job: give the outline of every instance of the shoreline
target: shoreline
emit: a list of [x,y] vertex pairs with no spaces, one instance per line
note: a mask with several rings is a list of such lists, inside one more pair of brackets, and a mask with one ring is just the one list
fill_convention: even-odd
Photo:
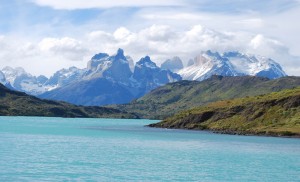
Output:
[[296,134],[286,135],[281,134],[283,133],[272,133],[268,134],[264,133],[257,133],[245,132],[237,131],[221,130],[217,130],[203,129],[199,129],[181,128],[176,128],[160,127],[155,125],[158,123],[153,123],[145,126],[148,127],[154,128],[169,129],[180,130],[184,130],[189,131],[187,130],[194,131],[204,131],[211,132],[217,134],[235,135],[244,136],[254,136],[271,137],[288,138],[293,138],[300,139],[300,135]]

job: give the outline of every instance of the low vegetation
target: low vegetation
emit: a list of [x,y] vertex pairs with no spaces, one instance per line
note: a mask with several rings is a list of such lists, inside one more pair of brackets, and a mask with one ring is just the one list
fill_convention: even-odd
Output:
[[238,134],[272,135],[273,136],[295,136],[300,137],[300,87],[252,97],[247,97],[230,100],[219,101],[211,103],[205,106],[195,108],[181,112],[158,123],[149,125],[155,127],[183,129],[210,130],[223,133]]

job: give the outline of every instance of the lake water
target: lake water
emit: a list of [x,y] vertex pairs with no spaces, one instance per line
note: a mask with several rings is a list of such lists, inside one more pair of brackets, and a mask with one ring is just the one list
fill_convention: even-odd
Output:
[[215,134],[208,132],[159,129],[144,127],[144,125],[157,121],[141,120],[95,119],[75,119],[32,117],[0,117],[0,181],[137,181],[273,181],[300,181],[300,139],[267,137],[241,136]]

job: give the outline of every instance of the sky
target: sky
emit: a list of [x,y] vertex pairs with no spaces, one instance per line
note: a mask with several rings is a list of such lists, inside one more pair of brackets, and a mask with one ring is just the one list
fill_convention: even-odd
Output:
[[102,52],[113,54],[120,48],[124,49],[126,55],[130,55],[136,62],[141,58],[147,55],[159,65],[168,58],[178,56],[185,62],[207,50],[217,51],[221,53],[227,51],[237,51],[269,57],[281,64],[287,74],[300,76],[300,25],[299,21],[300,15],[300,0],[220,0],[216,1],[206,0],[107,0],[0,0],[0,69],[6,66],[17,67],[23,67],[28,72],[34,75],[44,75],[49,76],[58,70],[72,66],[84,68],[89,60],[94,54]]

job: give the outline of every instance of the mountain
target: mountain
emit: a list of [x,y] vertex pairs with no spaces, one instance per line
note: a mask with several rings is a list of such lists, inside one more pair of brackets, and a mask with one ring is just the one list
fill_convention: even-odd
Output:
[[268,78],[273,79],[281,77],[286,76],[280,65],[271,59],[259,56],[244,54],[237,52],[226,52],[221,55],[217,52],[207,51],[206,52],[202,52],[202,54],[196,57],[193,62],[189,61],[189,66],[178,71],[177,73],[181,75],[184,80],[197,80],[199,81],[207,79],[213,75],[232,76],[241,76],[245,75],[265,77]]
[[67,69],[62,69],[54,73],[53,76],[52,76],[43,83],[44,87],[49,88],[46,90],[51,90],[57,88],[58,88],[76,81],[79,81],[82,77],[85,72],[85,70],[74,67],[71,67]]
[[174,56],[176,57],[171,58],[173,59],[168,59],[163,63],[161,65],[161,69],[164,69],[169,70],[173,72],[175,72],[179,71],[179,70],[184,68],[183,65],[182,60],[178,57]]
[[115,55],[109,55],[106,53],[101,53],[94,55],[88,63],[86,68],[82,69],[71,67],[67,69],[62,69],[54,73],[49,79],[43,75],[36,77],[28,73],[22,68],[17,68],[5,67],[2,71],[4,75],[0,76],[3,82],[7,87],[46,99],[61,100],[73,103],[73,104],[88,105],[118,104],[127,103],[134,99],[138,98],[156,88],[171,82],[175,82],[183,79],[190,80],[197,80],[201,81],[209,78],[213,75],[236,76],[253,75],[273,79],[281,77],[286,75],[279,65],[271,59],[259,56],[244,54],[237,52],[226,52],[222,54],[210,51],[203,52],[193,60],[189,62],[189,66],[183,68],[183,64],[179,57],[174,57],[166,61],[159,67],[151,60],[149,56],[142,58],[134,65],[131,56],[125,56],[123,49],[119,49]]
[[179,75],[166,70],[161,70],[155,63],[151,61],[149,56],[143,58],[135,65],[133,73],[131,68],[132,60],[130,57],[124,55],[124,51],[120,48],[115,55],[110,56],[105,53],[99,53],[92,57],[82,75],[83,76],[72,82],[40,95],[39,97],[56,100],[61,100],[76,104],[85,105],[99,105],[114,104],[127,103],[136,98],[137,98],[153,89],[170,82],[181,80]]
[[49,99],[66,101],[74,104],[87,105],[102,105],[114,103],[123,103],[130,102],[134,98],[134,94],[132,93],[130,76],[131,78],[132,74],[129,66],[129,62],[125,56],[123,50],[119,49],[115,55],[110,56],[105,53],[101,53],[94,55],[88,63],[86,70],[81,74],[81,78],[76,81],[40,95],[40,97]]
[[177,74],[174,73],[169,70],[164,70],[160,68],[153,62],[151,60],[149,56],[146,56],[136,63],[136,65],[134,69],[133,78],[134,79],[139,83],[139,88],[140,90],[138,96],[142,96],[152,90],[160,86],[164,85],[168,83],[177,81],[181,80],[181,77]]
[[58,102],[49,100],[45,100],[32,96],[26,94],[21,92],[11,90],[5,87],[4,85],[0,84],[0,116],[32,116],[67,117],[89,117],[96,118],[100,117],[105,118],[137,118],[136,115],[125,112],[120,111],[120,110],[101,107],[86,107],[69,104],[65,102]]
[[166,84],[166,85],[155,89],[144,96],[128,104],[116,105],[118,106],[111,106],[118,109],[137,113],[141,118],[158,119],[163,119],[180,111],[207,104],[215,101],[259,95],[281,90],[300,86],[300,77],[284,77],[271,80],[267,78],[248,76],[227,77],[219,76],[213,76],[210,78],[201,82],[197,81],[182,81]]
[[286,76],[285,72],[282,69],[280,65],[273,60],[272,59],[260,56],[256,56],[252,55],[242,54],[238,52],[225,52],[222,57],[226,57],[237,71],[246,75],[250,75],[254,76],[265,77],[272,79],[278,78],[281,77]]
[[228,100],[211,103],[205,106],[195,108],[181,112],[158,123],[149,125],[153,127],[172,128],[185,129],[212,130],[217,132],[233,134],[267,135],[278,136],[293,136],[300,137],[300,87],[293,89],[270,93],[265,95]]
[[15,69],[10,67],[6,67],[2,69],[2,71],[5,76],[7,82],[9,82],[12,87],[16,90],[17,90],[29,93],[33,95],[37,95],[42,93],[46,91],[46,88],[42,85],[46,82],[47,78],[45,76],[41,76],[37,77],[33,76],[25,71],[23,68],[19,67],[15,68]]
[[127,85],[132,74],[129,64],[129,62],[125,56],[124,57],[124,52],[122,49],[118,49],[117,53],[115,55],[111,56],[105,53],[96,54],[88,63],[87,67],[88,71],[84,74],[85,79],[102,78],[103,78],[116,82]]

